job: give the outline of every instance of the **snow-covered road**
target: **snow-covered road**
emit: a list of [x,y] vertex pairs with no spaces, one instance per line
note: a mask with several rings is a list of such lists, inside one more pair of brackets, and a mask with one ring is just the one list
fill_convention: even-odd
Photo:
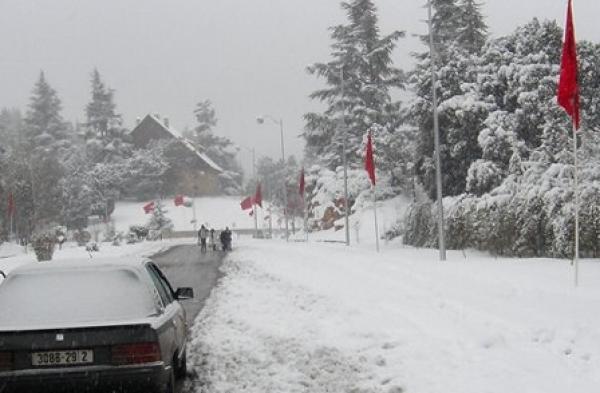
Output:
[[600,264],[592,260],[582,263],[582,285],[575,290],[572,285],[570,267],[566,261],[496,259],[478,254],[450,253],[448,263],[437,263],[435,250],[394,249],[377,254],[369,250],[313,243],[301,244],[249,240],[242,243],[224,264],[226,275],[196,322],[190,352],[197,374],[195,392],[444,392],[468,393],[495,392],[596,392],[600,382]]

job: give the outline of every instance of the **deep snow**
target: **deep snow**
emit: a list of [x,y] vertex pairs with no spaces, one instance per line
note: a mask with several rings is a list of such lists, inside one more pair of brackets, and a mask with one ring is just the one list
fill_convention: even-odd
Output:
[[197,320],[189,352],[198,381],[189,391],[200,392],[412,392],[424,393],[539,392],[597,392],[600,380],[600,265],[595,260],[581,263],[582,282],[579,288],[573,288],[571,267],[567,261],[498,259],[475,253],[450,252],[448,262],[438,262],[436,250],[420,250],[391,247],[380,254],[370,250],[336,244],[298,243],[247,240],[242,242],[224,264],[225,276]]

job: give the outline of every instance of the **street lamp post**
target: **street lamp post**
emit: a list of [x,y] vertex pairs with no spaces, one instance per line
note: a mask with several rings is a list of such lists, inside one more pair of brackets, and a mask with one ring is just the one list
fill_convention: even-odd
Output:
[[436,188],[437,196],[438,218],[438,236],[440,260],[445,262],[446,258],[446,251],[443,222],[444,222],[444,216],[442,196],[441,159],[438,112],[437,109],[437,97],[435,51],[432,21],[432,0],[428,0],[428,6],[429,47],[430,53],[432,96],[433,118],[434,126],[435,161],[436,171]]
[[284,142],[283,123],[282,119],[278,120],[274,117],[267,115],[257,117],[258,124],[263,124],[266,118],[274,123],[279,125],[280,131],[280,140],[281,146],[282,164],[284,169],[283,186],[284,206],[283,213],[284,211],[285,229],[285,233],[286,241],[289,240],[288,215],[287,216],[288,202],[287,187],[286,183],[285,158]]

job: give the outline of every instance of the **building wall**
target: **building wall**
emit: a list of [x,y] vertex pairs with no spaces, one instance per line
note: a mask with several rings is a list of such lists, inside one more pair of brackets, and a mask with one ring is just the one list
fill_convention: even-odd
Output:
[[184,170],[179,169],[170,174],[168,183],[164,187],[174,195],[181,194],[189,196],[213,196],[219,194],[218,178],[214,175],[205,173],[204,171],[196,169]]

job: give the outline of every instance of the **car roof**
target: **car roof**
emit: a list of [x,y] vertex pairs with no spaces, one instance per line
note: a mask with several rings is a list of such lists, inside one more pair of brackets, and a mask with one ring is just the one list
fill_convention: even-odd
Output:
[[98,258],[81,258],[42,262],[34,262],[20,266],[10,271],[9,275],[24,273],[33,273],[54,271],[63,270],[76,270],[83,269],[87,270],[102,269],[112,269],[110,268],[120,269],[125,268],[137,270],[141,269],[149,260],[148,258],[138,257],[102,257]]

